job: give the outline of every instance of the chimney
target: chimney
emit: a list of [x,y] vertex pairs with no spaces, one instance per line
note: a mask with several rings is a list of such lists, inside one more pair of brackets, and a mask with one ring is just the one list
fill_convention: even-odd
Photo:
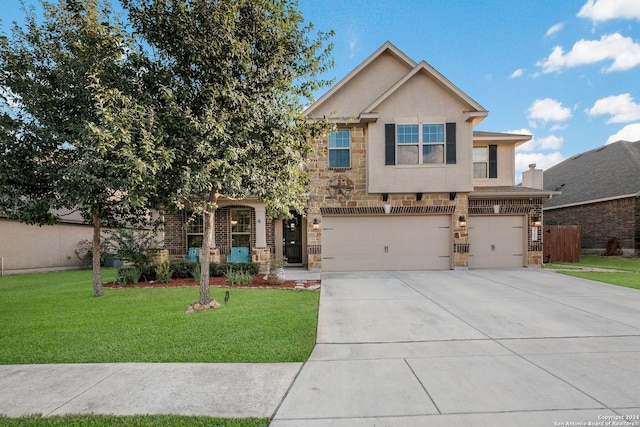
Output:
[[538,189],[543,190],[543,169],[536,169],[536,164],[529,164],[529,170],[523,172],[522,177],[522,186],[524,187]]

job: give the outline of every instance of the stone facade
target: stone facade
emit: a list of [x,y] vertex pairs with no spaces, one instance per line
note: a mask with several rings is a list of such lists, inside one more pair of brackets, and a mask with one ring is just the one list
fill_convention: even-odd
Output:
[[[266,247],[256,247],[256,214],[254,208],[239,204],[221,207],[216,210],[214,222],[214,242],[210,256],[212,262],[224,262],[231,251],[231,235],[230,226],[232,209],[250,209],[251,213],[251,255],[252,261],[264,264],[274,252],[275,245],[274,238],[274,228],[276,221],[266,221]],[[187,252],[187,217],[185,213],[168,213],[164,215],[165,225],[165,235],[164,244],[172,259],[181,259]]]
[[[466,193],[458,193],[453,196],[449,193],[372,194],[367,192],[366,147],[366,128],[362,126],[340,127],[340,129],[350,129],[351,139],[351,168],[328,168],[327,137],[314,140],[311,145],[315,156],[309,169],[311,190],[308,213],[307,238],[308,269],[321,269],[322,260],[322,226],[314,230],[313,223],[316,218],[321,225],[323,215],[438,215],[447,214],[451,215],[453,234],[453,245],[451,249],[453,263],[452,268],[466,268],[468,255],[468,234],[465,228],[458,225],[458,217],[468,215],[468,199]],[[389,207],[389,213],[385,213],[385,205]]]
[[551,225],[582,225],[582,248],[583,252],[600,253],[604,252],[608,240],[614,237],[618,238],[625,254],[630,255],[640,253],[640,198],[636,197],[626,198],[545,210],[545,223]]

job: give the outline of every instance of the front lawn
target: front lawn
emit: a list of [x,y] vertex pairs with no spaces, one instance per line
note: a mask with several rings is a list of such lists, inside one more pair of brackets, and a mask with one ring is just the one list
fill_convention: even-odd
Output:
[[553,269],[560,273],[572,276],[593,280],[617,285],[631,288],[640,289],[640,258],[609,257],[593,255],[582,255],[579,263],[561,263],[545,265],[545,268]]
[[[0,364],[98,363],[115,362],[236,362],[258,363],[306,361],[315,343],[319,295],[317,291],[211,288],[211,297],[223,302],[226,289],[230,291],[229,304],[219,309],[185,315],[188,305],[198,300],[198,287],[130,289],[104,289],[104,297],[92,297],[91,271],[77,271],[0,277],[0,322],[3,326],[0,338]],[[103,270],[103,282],[115,280],[115,270]]]

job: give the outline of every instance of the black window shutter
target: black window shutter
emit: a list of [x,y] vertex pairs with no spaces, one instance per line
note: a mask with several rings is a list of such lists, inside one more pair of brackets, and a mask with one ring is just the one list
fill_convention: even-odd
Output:
[[395,124],[385,124],[385,165],[395,165]]
[[497,178],[497,145],[489,145],[489,178]]
[[456,164],[456,123],[446,123],[446,164]]

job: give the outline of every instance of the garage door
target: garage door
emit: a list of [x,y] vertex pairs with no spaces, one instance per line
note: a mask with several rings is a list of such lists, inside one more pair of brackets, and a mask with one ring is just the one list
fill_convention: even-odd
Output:
[[496,216],[492,217],[472,216],[468,220],[469,242],[470,250],[468,264],[470,268],[500,268],[521,267],[525,264],[524,260],[525,250],[525,232],[524,228],[525,218],[521,216]]
[[322,227],[322,271],[394,270],[415,270],[450,269],[451,228],[451,216],[439,215],[437,216],[324,217]]

